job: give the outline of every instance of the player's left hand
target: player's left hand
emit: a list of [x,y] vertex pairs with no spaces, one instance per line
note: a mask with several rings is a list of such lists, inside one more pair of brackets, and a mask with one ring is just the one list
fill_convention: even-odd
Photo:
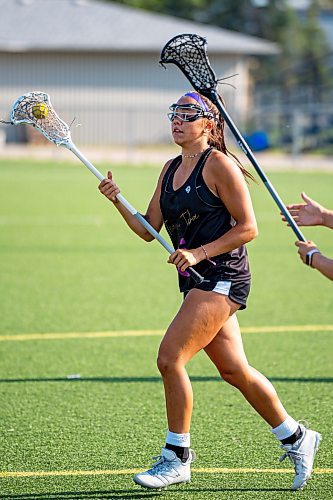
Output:
[[198,251],[196,250],[177,249],[176,251],[169,256],[168,263],[174,264],[179,270],[183,272],[189,267],[195,265],[202,260],[200,256]]

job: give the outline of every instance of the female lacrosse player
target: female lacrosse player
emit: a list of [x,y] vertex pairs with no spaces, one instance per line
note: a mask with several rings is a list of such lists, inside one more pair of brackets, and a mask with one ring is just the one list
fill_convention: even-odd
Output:
[[[218,114],[217,108],[206,98],[195,92],[188,92],[169,108],[173,140],[181,149],[181,155],[167,162],[162,171],[145,216],[151,225],[158,231],[165,225],[175,248],[168,261],[178,268],[180,290],[185,297],[179,311],[171,323],[160,345],[157,363],[164,382],[168,430],[161,457],[148,471],[136,475],[133,481],[147,488],[162,488],[172,484],[190,481],[190,465],[196,456],[190,448],[190,428],[193,400],[192,388],[185,366],[194,355],[203,349],[215,365],[224,380],[239,389],[247,400],[272,429],[286,454],[295,463],[295,476],[292,489],[301,489],[310,477],[314,458],[321,436],[316,432],[307,429],[287,414],[270,382],[256,370],[249,366],[243,348],[236,312],[245,308],[250,288],[250,273],[245,245],[257,236],[257,227],[246,180],[252,176],[227,151],[224,138],[224,123]],[[108,178],[100,183],[99,189],[113,203],[133,231],[146,241],[152,241],[152,237],[116,199],[119,190],[109,171]],[[191,265],[206,279],[197,286],[186,270]]]

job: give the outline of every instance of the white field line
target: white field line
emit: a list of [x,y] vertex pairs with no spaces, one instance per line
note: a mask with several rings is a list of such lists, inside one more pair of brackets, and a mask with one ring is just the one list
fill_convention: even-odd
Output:
[[[50,333],[40,333],[5,335],[0,335],[0,341],[20,341],[43,340],[56,340],[79,339],[112,338],[154,336],[161,336],[164,334],[164,330],[128,330],[124,331],[87,332]],[[241,330],[243,334],[252,333],[271,333],[294,332],[315,332],[322,331],[333,332],[333,325],[288,325],[284,326],[266,326],[242,327]]]
[[[39,477],[72,476],[86,476],[109,475],[130,475],[135,474],[141,471],[141,469],[126,469],[114,470],[70,470],[48,471],[0,471],[0,478],[12,478]],[[215,474],[249,474],[253,473],[258,474],[294,474],[294,469],[269,469],[247,468],[194,468],[190,470],[194,473]],[[332,474],[333,470],[332,468],[315,468],[312,474]]]
[[[142,331],[97,332],[79,333],[60,333],[40,334],[6,335],[0,336],[0,341],[11,340],[37,340],[79,338],[125,337],[138,336],[159,336],[163,334],[163,330],[146,330]],[[25,477],[85,476],[106,475],[128,475],[138,473],[141,469],[121,469],[119,470],[74,470],[52,471],[0,471],[0,478]],[[333,331],[333,325],[296,325],[294,326],[260,327],[248,327],[241,329],[245,333],[285,332],[320,331]],[[268,469],[246,468],[192,468],[193,473],[220,474],[238,474],[247,473],[270,474],[293,473],[293,469]],[[333,474],[333,469],[317,469],[312,470],[314,474]]]

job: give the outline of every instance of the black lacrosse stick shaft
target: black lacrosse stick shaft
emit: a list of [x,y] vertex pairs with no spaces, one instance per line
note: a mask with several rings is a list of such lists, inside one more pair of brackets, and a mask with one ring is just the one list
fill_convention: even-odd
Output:
[[176,64],[186,77],[196,91],[205,96],[217,107],[221,115],[229,127],[239,146],[250,161],[269,192],[290,226],[299,240],[303,241],[307,241],[300,230],[273,186],[264,172],[261,168],[249,146],[226,110],[217,92],[218,81],[215,73],[210,64],[206,49],[206,39],[195,34],[182,34],[174,37],[162,48],[160,64],[171,63]]
[[299,240],[304,242],[307,241],[292,217],[277,192],[260,166],[250,148],[223,105],[216,91],[210,91],[210,99],[216,106],[230,129],[243,153],[248,157],[265,186],[280,209],[286,220]]

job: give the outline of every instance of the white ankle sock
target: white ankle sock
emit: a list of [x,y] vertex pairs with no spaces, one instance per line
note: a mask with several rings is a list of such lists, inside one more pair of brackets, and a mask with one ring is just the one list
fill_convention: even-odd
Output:
[[285,421],[280,424],[280,425],[276,427],[271,429],[271,431],[276,437],[280,441],[289,437],[295,433],[297,431],[299,424],[298,422],[288,415]]
[[183,447],[190,447],[190,433],[186,433],[182,434],[174,433],[168,430],[166,438],[166,443],[176,446]]

